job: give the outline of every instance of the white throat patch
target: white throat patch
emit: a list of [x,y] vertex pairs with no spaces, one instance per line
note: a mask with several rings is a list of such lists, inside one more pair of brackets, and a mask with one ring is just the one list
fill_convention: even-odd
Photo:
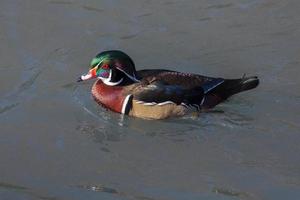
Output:
[[112,72],[112,70],[110,70],[109,73],[109,77],[107,78],[100,77],[98,78],[102,80],[104,84],[111,86],[115,86],[120,84],[123,80],[123,79],[122,77],[119,81],[115,82],[111,82]]

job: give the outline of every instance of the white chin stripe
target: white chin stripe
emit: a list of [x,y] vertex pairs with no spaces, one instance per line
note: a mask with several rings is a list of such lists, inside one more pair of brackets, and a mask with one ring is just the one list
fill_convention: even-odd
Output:
[[115,86],[120,84],[123,80],[123,78],[122,78],[117,82],[110,82],[110,80],[108,79],[101,78],[101,80],[102,80],[104,84],[111,86]]
[[[115,82],[111,82],[112,72],[112,70],[109,71],[109,76],[108,78],[100,77],[99,77],[106,85],[113,86],[120,84],[123,80],[125,78],[121,78],[119,81]],[[135,75],[134,77],[126,73],[126,72],[119,68],[116,68],[121,71],[128,77],[135,82],[140,82],[139,80],[135,78]]]
[[111,86],[115,86],[119,84],[123,81],[123,79],[122,77],[119,81],[115,82],[111,82],[112,73],[112,69],[111,71],[110,69],[109,76],[108,78],[99,77],[103,82],[105,84]]

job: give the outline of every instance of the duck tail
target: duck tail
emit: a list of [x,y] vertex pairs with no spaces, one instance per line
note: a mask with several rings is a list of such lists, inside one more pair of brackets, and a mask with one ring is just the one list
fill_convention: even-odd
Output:
[[259,79],[255,76],[247,77],[244,75],[242,78],[238,79],[225,79],[224,82],[208,92],[205,96],[202,107],[204,109],[208,109],[212,108],[229,97],[235,94],[248,90],[252,89],[257,87],[259,83]]
[[220,85],[216,90],[212,91],[215,94],[219,96],[224,100],[233,95],[238,93],[252,89],[257,87],[259,83],[259,80],[257,76],[246,77],[245,74],[242,78],[238,79],[226,79],[223,84]]

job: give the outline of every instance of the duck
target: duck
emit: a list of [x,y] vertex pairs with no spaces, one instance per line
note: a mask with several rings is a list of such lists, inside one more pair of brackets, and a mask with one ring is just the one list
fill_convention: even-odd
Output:
[[78,78],[78,82],[97,79],[93,85],[91,91],[93,97],[96,102],[109,110],[125,115],[147,119],[164,119],[176,117],[181,117],[191,112],[195,112],[200,113],[211,109],[235,94],[255,88],[259,85],[259,80],[257,76],[243,77],[236,79],[215,78],[193,73],[187,73],[164,69],[150,69],[136,70],[133,60],[125,53],[119,50],[108,50],[98,54],[91,60],[89,71]]

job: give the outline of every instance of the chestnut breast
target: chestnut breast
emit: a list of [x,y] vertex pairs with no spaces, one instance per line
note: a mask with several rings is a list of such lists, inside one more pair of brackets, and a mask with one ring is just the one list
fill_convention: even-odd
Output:
[[122,112],[122,108],[125,97],[123,94],[123,88],[118,86],[111,86],[105,85],[101,80],[97,80],[92,87],[92,94],[95,99],[98,103],[103,105],[103,106],[108,108],[116,112],[120,113]]

